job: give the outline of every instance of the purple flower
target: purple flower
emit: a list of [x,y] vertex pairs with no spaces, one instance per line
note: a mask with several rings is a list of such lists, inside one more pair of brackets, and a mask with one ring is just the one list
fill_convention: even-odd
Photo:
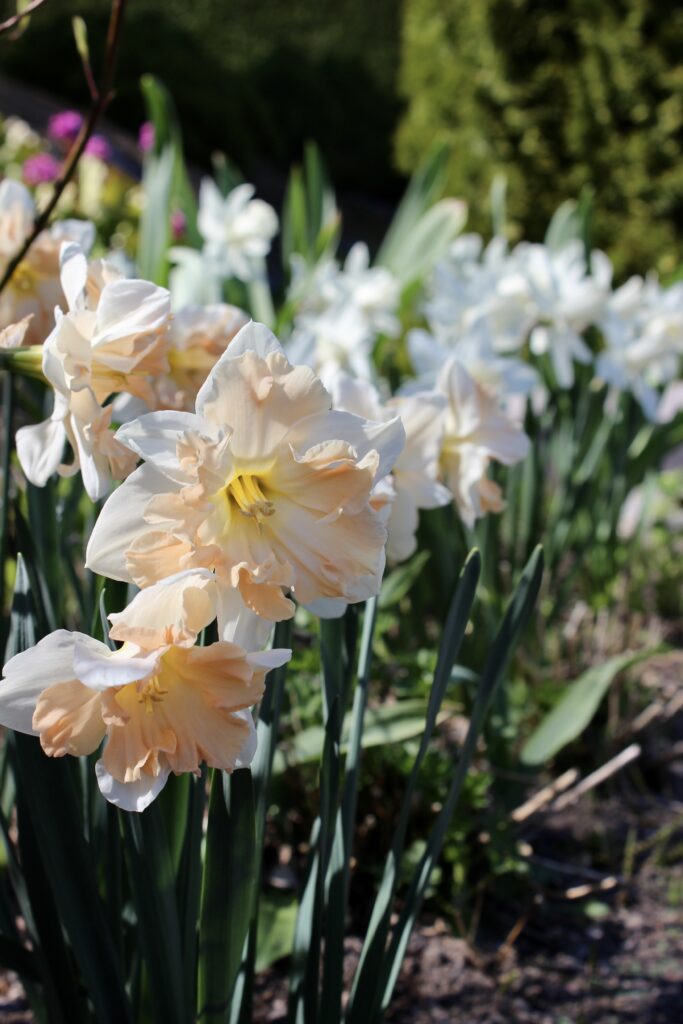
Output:
[[25,159],[22,169],[23,178],[27,185],[34,186],[43,183],[55,181],[58,176],[61,168],[60,163],[50,153],[39,153]]
[[185,214],[180,210],[174,210],[171,214],[170,221],[171,229],[174,240],[178,240],[184,236],[187,225],[187,220]]
[[141,151],[146,153],[151,150],[154,144],[155,136],[154,126],[151,122],[147,121],[140,126],[138,138],[138,144]]
[[77,136],[82,126],[83,120],[82,116],[76,111],[70,110],[66,110],[50,117],[48,124],[48,136],[55,141],[60,141],[72,142]]
[[103,136],[97,135],[93,135],[88,141],[85,148],[86,153],[99,159],[105,162],[111,158],[112,150],[110,144]]

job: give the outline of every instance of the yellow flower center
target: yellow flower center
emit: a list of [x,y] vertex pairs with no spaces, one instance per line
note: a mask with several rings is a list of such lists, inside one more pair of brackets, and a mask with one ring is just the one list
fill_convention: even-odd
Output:
[[154,677],[139,689],[137,699],[139,704],[144,704],[146,713],[151,714],[154,710],[154,705],[163,701],[163,697],[169,692],[161,687],[158,677]]
[[265,497],[260,480],[256,476],[246,473],[235,476],[226,487],[227,496],[236,504],[238,509],[243,515],[252,517],[259,521],[264,517],[268,517],[274,514],[275,510],[274,504]]
[[11,283],[12,288],[16,291],[27,294],[32,293],[35,289],[37,281],[37,275],[26,260],[19,263],[12,276]]

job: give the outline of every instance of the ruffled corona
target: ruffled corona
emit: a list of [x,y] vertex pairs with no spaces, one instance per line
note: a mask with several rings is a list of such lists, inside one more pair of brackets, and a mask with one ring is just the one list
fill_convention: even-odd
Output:
[[[196,414],[165,412],[148,414],[120,429],[116,437],[146,461],[108,500],[92,533],[86,563],[96,572],[145,587],[179,569],[197,566],[214,569],[222,591],[221,608],[233,606],[236,593],[247,608],[271,622],[290,617],[295,608],[284,592],[290,589],[300,602],[309,605],[334,599],[359,602],[378,591],[384,566],[385,526],[370,499],[375,484],[389,472],[404,443],[404,432],[398,417],[379,423],[331,409],[330,394],[308,368],[289,364],[276,338],[262,325],[249,324],[242,330],[213,369],[197,397]],[[227,615],[219,611],[219,623],[225,628]]]
[[288,661],[290,650],[250,653],[234,643],[220,641],[205,647],[194,646],[198,633],[215,618],[218,596],[213,574],[201,570],[178,574],[138,594],[124,612],[111,615],[110,637],[123,643],[116,651],[83,634],[58,630],[7,663],[0,689],[0,721],[11,728],[38,736],[46,755],[90,755],[106,740],[96,771],[100,789],[109,801],[127,810],[142,811],[162,789],[170,773],[199,772],[201,763],[228,771],[249,763],[255,748],[255,731],[249,708],[261,697],[265,672]]

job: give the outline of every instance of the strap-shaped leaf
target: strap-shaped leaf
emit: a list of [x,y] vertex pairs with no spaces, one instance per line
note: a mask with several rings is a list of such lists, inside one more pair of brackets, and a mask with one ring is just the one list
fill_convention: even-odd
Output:
[[427,750],[436,721],[466,629],[478,582],[481,563],[479,553],[475,550],[469,556],[465,563],[449,609],[430,694],[424,733],[407,785],[391,849],[388,855],[379,890],[377,894],[355,977],[347,1014],[348,1024],[368,1024],[370,1010],[377,1005],[381,996],[378,980],[387,940],[394,894],[405,841],[406,832],[419,770]]
[[214,769],[211,786],[203,881],[199,941],[197,1021],[207,1024],[222,1024],[226,1020],[250,922],[255,871],[255,821],[253,783],[249,769],[241,769],[230,775]]
[[[67,934],[99,1022],[114,1024],[131,1020],[130,1009],[123,985],[120,965],[110,931],[107,925],[93,866],[93,854],[83,836],[82,815],[72,764],[68,758],[50,759],[43,754],[38,741],[32,738],[16,736],[16,758],[18,791],[24,801],[59,917]],[[29,578],[23,559],[19,556],[7,653],[8,657],[33,645],[39,636]]]
[[[412,929],[421,905],[432,871],[436,864],[476,748],[477,741],[496,690],[504,677],[510,658],[529,619],[537,598],[543,572],[542,548],[538,547],[531,556],[509,605],[484,667],[471,715],[469,727],[451,784],[447,798],[432,830],[423,856],[415,872],[388,950],[383,960],[379,981],[382,989],[381,1010],[386,1009],[391,998]],[[376,1010],[365,1019],[369,1021],[379,1020]]]
[[129,879],[137,913],[138,933],[147,973],[153,1017],[157,1024],[186,1024],[188,1001],[184,986],[184,978],[179,921],[175,893],[175,879],[171,854],[160,809],[156,801],[140,814],[120,812],[120,820],[125,843]]

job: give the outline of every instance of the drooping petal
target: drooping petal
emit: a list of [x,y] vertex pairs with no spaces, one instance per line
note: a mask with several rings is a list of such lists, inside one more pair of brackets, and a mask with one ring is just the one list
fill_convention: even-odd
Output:
[[138,593],[123,612],[110,614],[109,618],[112,624],[110,635],[113,640],[132,642],[147,651],[167,645],[186,645],[194,643],[200,631],[215,619],[218,598],[215,576],[206,569],[194,569],[176,574]]
[[170,774],[169,766],[161,766],[159,771],[156,775],[144,774],[137,780],[126,783],[120,782],[112,776],[101,759],[94,765],[99,789],[102,794],[109,802],[123,810],[131,812],[142,812],[149,806],[164,787]]
[[104,644],[76,633],[74,644],[74,676],[87,687],[99,691],[124,686],[146,678],[155,671],[162,652],[156,649],[147,654],[137,655],[137,647],[123,648],[113,651]]
[[4,667],[4,677],[0,683],[0,723],[19,732],[36,734],[31,722],[39,694],[50,686],[75,679],[73,664],[74,639],[77,635],[64,630],[58,630],[39,641],[36,646],[11,658]]
[[145,414],[123,425],[116,433],[116,439],[129,448],[172,480],[181,483],[187,482],[187,475],[178,464],[177,446],[179,438],[185,431],[205,434],[212,429],[197,415],[185,412],[166,410]]
[[151,465],[143,464],[116,489],[106,502],[94,526],[86,549],[86,567],[99,574],[110,578],[128,582],[134,582],[127,564],[126,553],[145,531],[153,528],[144,522],[142,514],[146,504],[153,496],[175,490],[177,486]]
[[66,440],[66,431],[62,420],[50,418],[38,424],[21,427],[16,433],[15,440],[18,457],[24,473],[29,481],[39,487],[44,487],[51,475],[57,471],[61,462]]
[[69,754],[77,756],[88,755],[97,749],[105,735],[105,725],[102,715],[100,695],[77,680],[55,684],[44,690],[38,698],[32,721],[33,728],[40,736],[41,746],[47,755],[57,757]]

